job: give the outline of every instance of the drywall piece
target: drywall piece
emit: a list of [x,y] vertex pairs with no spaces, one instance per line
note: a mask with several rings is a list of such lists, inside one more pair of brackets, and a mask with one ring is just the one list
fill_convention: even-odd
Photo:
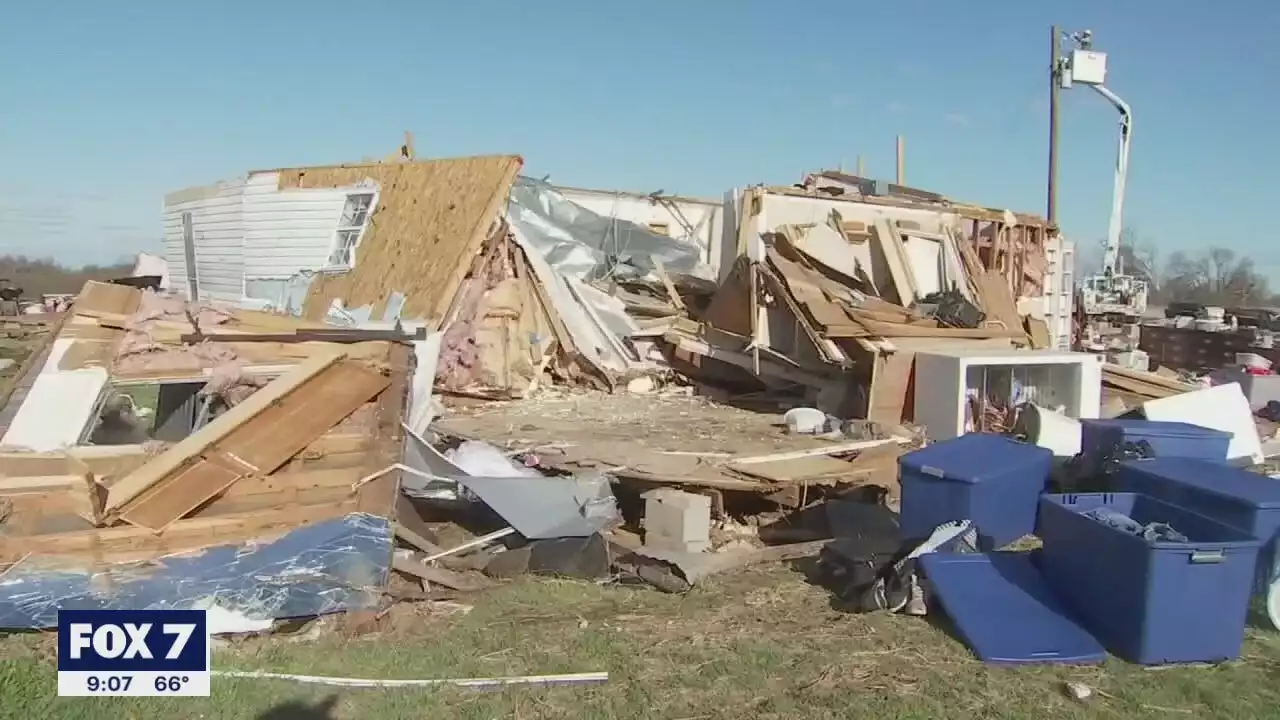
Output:
[[135,265],[131,275],[137,277],[155,276],[160,278],[159,288],[167,291],[170,287],[168,263],[163,257],[142,252],[137,255]]
[[1228,449],[1228,460],[1247,460],[1253,463],[1261,463],[1264,459],[1261,443],[1247,398],[1238,383],[1228,383],[1208,388],[1148,401],[1142,405],[1142,413],[1147,419],[1159,421],[1182,422],[1206,428],[1233,433]]
[[1100,412],[1101,398],[1102,359],[1093,354],[1056,351],[1002,351],[980,347],[917,352],[914,376],[914,421],[925,426],[928,439],[938,441],[953,438],[970,431],[970,397],[982,397],[1003,407],[1012,408],[1030,402],[1077,419],[1097,418]]
[[892,283],[892,292],[883,285],[879,285],[882,298],[907,307],[911,306],[917,299],[910,268],[903,257],[901,236],[886,217],[877,217],[872,227],[873,233],[873,242],[884,262]]
[[914,233],[905,233],[903,243],[906,260],[911,268],[912,276],[916,282],[918,295],[922,298],[943,290],[948,280],[943,271],[944,247],[943,242],[938,239]]
[[412,342],[415,360],[415,367],[411,382],[411,391],[406,428],[419,435],[425,432],[434,417],[433,389],[444,332],[429,333],[424,340]]
[[[105,368],[97,367],[66,371],[43,372],[38,375],[0,443],[0,447],[45,452],[76,445],[83,431],[92,420],[100,396],[110,379]],[[54,360],[54,352],[49,359]]]
[[651,549],[678,552],[705,552],[711,548],[710,533],[711,500],[710,496],[685,492],[669,488],[659,488],[645,493],[644,533],[644,545]]
[[816,224],[811,226],[795,226],[795,232],[786,233],[788,238],[796,248],[817,262],[850,278],[858,279],[861,274],[870,280],[873,286],[877,288],[889,279],[875,276],[871,246],[870,242],[853,243],[844,234],[827,224]]

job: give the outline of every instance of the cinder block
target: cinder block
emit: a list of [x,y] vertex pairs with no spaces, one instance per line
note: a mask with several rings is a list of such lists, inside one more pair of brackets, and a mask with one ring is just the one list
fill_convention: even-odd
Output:
[[660,488],[645,493],[644,545],[653,549],[677,552],[703,552],[710,549],[710,521],[711,497],[666,488]]

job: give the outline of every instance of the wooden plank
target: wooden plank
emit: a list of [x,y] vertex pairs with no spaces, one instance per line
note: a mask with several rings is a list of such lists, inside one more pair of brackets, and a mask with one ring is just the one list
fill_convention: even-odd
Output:
[[825,455],[797,458],[793,458],[752,463],[730,463],[727,467],[736,472],[776,483],[788,483],[818,478],[837,477],[848,473],[853,469],[848,461],[836,459]]
[[127,315],[133,315],[141,304],[142,291],[123,285],[93,281],[87,281],[75,299],[73,306],[73,312],[84,315],[99,312]]
[[914,369],[915,353],[900,351],[888,355],[880,354],[876,356],[867,412],[868,419],[892,426],[901,423],[906,410],[907,396]]
[[796,450],[750,456],[737,456],[729,458],[728,462],[741,465],[746,464],[766,463],[780,461],[865,451],[882,445],[903,443],[908,441],[902,438],[893,437],[885,439],[862,440],[852,441]]
[[312,376],[243,424],[233,427],[204,451],[201,458],[168,475],[120,508],[118,515],[124,521],[159,532],[200,505],[221,493],[240,478],[265,475],[275,471],[314,440],[383,390],[389,382],[385,375],[355,361],[345,361],[329,365],[319,374]]
[[[341,456],[330,456],[324,460],[305,464],[301,469],[284,469],[266,477],[234,483],[218,498],[201,509],[200,518],[225,512],[225,508],[250,498],[275,497],[277,504],[305,505],[318,502],[318,498],[336,488],[347,490],[363,475],[364,454],[352,454]],[[70,513],[79,514],[72,490],[84,480],[80,475],[9,478],[9,483],[0,488],[0,496],[13,502],[15,513],[32,513],[42,516]]]
[[345,356],[341,354],[315,358],[296,367],[289,373],[275,380],[195,433],[168,449],[152,461],[121,479],[108,494],[105,510],[112,512],[120,508],[210,448],[214,444],[335,364]]
[[159,535],[146,528],[122,526],[43,535],[15,537],[0,537],[0,562],[14,562],[38,547],[42,556],[86,554],[99,561],[117,560],[119,555],[153,555],[263,538],[274,531],[286,531],[310,523],[343,516],[355,510],[355,501],[339,502],[331,501],[287,509],[274,508],[209,518],[192,518],[176,522],[164,533]]
[[[900,337],[928,337],[974,339],[1002,338],[1025,339],[1026,335],[1019,325],[1009,329],[1001,327],[968,328],[930,327],[923,325],[914,325],[880,322],[872,320],[864,320],[860,322],[872,336],[889,338]],[[827,334],[831,337],[845,337],[838,333],[842,328],[829,328]]]
[[394,555],[392,562],[393,569],[420,578],[430,584],[437,584],[452,589],[465,592],[476,591],[493,587],[497,584],[482,575],[461,573],[443,568],[431,566],[415,559]]
[[[376,437],[376,443],[368,454],[362,477],[379,471],[399,462],[403,454],[404,434],[402,425],[409,388],[409,373],[414,361],[412,347],[402,344],[395,344],[389,352],[390,379],[378,397]],[[359,491],[357,507],[359,511],[386,517],[393,515],[395,498],[399,495],[400,472],[395,470],[364,484]]]
[[650,257],[655,267],[655,271],[669,296],[670,301],[680,312],[685,313],[687,309],[672,280],[666,271],[664,265],[660,259],[656,255]]

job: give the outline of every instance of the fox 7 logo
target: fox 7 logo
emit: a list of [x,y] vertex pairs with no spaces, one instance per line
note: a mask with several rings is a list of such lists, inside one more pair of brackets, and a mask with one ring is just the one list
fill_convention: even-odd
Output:
[[[156,658],[156,651],[148,640],[153,634],[155,623],[130,623],[112,624],[72,623],[67,627],[70,635],[69,648],[70,659],[81,659],[87,650],[91,650],[93,655],[107,660],[148,660]],[[161,656],[165,660],[179,659],[198,626],[190,623],[162,623],[159,628],[160,633],[173,639]],[[155,648],[159,648],[161,643],[155,643]]]

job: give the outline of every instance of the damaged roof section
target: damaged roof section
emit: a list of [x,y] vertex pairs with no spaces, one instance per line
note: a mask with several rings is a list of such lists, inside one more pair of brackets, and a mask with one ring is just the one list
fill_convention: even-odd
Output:
[[350,272],[323,276],[312,284],[303,315],[311,319],[322,319],[335,298],[341,298],[348,307],[372,305],[380,316],[394,292],[404,295],[403,316],[437,320],[443,317],[476,253],[489,233],[494,217],[501,209],[523,160],[517,156],[507,155],[392,163],[371,163],[284,170],[279,173],[280,188],[343,187],[372,180],[377,190],[376,206],[358,248],[359,260]]

